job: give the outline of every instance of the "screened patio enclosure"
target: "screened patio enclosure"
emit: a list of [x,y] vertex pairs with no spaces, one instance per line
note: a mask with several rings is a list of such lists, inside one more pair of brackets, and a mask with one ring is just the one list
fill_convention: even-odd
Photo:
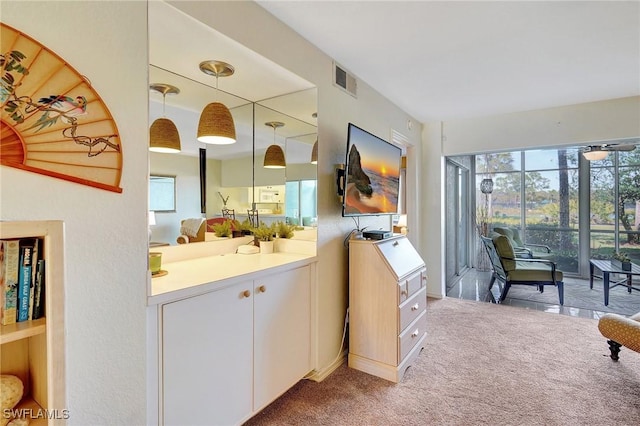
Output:
[[[640,265],[640,148],[627,152],[613,151],[603,160],[587,161],[581,153],[581,147],[563,147],[535,150],[490,153],[468,156],[471,164],[470,188],[475,188],[469,210],[467,247],[477,266],[482,254],[478,252],[477,237],[480,233],[487,234],[495,227],[507,227],[517,229],[525,243],[548,245],[559,268],[569,275],[589,277],[589,258],[610,259],[615,251],[623,252]],[[447,174],[446,188],[453,187]],[[456,163],[464,163],[461,156],[456,156]],[[447,214],[447,223],[454,218]],[[638,140],[623,142],[638,144]]]

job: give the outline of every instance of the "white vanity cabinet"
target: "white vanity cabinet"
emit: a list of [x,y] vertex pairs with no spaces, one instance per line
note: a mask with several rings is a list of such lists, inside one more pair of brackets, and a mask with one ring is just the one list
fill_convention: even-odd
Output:
[[310,265],[294,269],[236,284],[200,295],[162,305],[161,316],[161,367],[162,422],[166,425],[240,424],[274,400],[311,371],[311,312]]
[[399,382],[407,369],[415,359],[423,347],[426,336],[426,292],[427,276],[424,262],[407,238],[402,235],[383,240],[351,240],[349,248],[349,349],[348,361],[349,366],[394,382]]
[[310,267],[303,267],[280,274],[267,276],[254,281],[254,328],[253,332],[254,360],[254,411],[259,411],[292,386],[311,371],[311,316]]

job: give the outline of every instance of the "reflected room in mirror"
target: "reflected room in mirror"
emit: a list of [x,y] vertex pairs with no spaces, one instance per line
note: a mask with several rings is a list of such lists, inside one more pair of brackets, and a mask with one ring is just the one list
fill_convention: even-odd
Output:
[[[313,146],[317,138],[317,90],[314,85],[217,32],[182,14],[166,3],[152,1],[149,5],[150,60],[149,79],[151,84],[162,83],[179,88],[179,95],[167,95],[149,90],[149,124],[164,116],[175,124],[181,140],[180,152],[173,154],[150,152],[150,173],[155,176],[175,176],[174,208],[157,212],[153,232],[154,240],[169,241],[173,246],[180,233],[180,221],[192,218],[223,219],[223,208],[233,209],[237,220],[244,221],[247,210],[258,209],[260,220],[266,223],[281,221],[311,228],[317,223],[316,190],[316,167],[311,161]],[[209,145],[197,141],[198,124],[202,110],[212,102],[222,103],[230,112],[235,126],[236,142],[228,145]],[[263,164],[265,151],[274,141],[274,129],[264,125],[272,120],[284,123],[275,133],[275,141],[284,151],[287,167],[283,169],[264,169]],[[235,72],[227,77],[218,79],[201,71],[200,62],[213,59],[213,51],[235,68]],[[205,213],[201,212],[199,148],[206,148]],[[175,52],[188,52],[188,57]]]

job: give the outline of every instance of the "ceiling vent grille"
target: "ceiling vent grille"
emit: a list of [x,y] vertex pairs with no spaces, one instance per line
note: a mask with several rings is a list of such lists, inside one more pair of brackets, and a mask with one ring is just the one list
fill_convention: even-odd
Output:
[[343,67],[335,62],[333,62],[334,67],[333,72],[333,84],[353,96],[357,98],[357,81],[355,76],[350,73]]

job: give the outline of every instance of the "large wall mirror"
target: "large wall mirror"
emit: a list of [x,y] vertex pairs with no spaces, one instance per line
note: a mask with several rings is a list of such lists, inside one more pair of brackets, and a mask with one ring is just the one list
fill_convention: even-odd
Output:
[[[258,209],[261,220],[267,222],[284,221],[301,226],[313,227],[317,224],[316,165],[311,163],[313,147],[317,140],[317,89],[310,83],[163,2],[149,2],[150,53],[149,82],[169,84],[178,88],[179,94],[165,94],[149,90],[149,124],[164,116],[177,126],[181,142],[181,152],[173,154],[150,152],[150,171],[152,175],[175,175],[175,212],[158,212],[152,231],[154,241],[175,244],[180,231],[180,221],[187,218],[200,217],[221,217],[223,207],[235,210],[236,217],[241,220],[246,217],[248,209]],[[195,140],[201,111],[209,102],[221,102],[229,109],[234,119],[237,142],[230,145],[207,145]],[[221,60],[234,66],[235,71],[232,76],[216,78],[200,71],[199,62],[212,59]],[[269,169],[262,167],[268,146],[276,144],[283,149],[287,166],[282,169]],[[201,212],[199,151],[206,148],[206,214]],[[278,127],[265,123],[282,123]]]

